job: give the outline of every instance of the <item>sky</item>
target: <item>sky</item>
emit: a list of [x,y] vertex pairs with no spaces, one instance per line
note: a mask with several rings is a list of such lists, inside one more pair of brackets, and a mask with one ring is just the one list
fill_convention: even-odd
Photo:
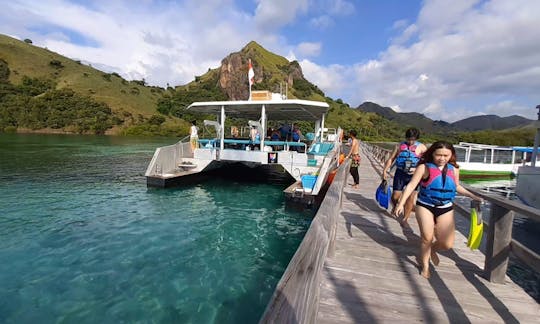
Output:
[[504,117],[517,114],[536,121],[540,99],[540,0],[234,0],[188,0],[176,1],[154,0],[11,0],[3,2],[0,14],[0,33],[20,39],[31,39],[34,45],[47,48],[67,57],[85,62],[105,72],[117,72],[127,79],[145,80],[147,84],[164,87],[182,85],[220,65],[221,60],[231,53],[239,51],[252,40],[274,53],[299,62],[305,77],[334,99],[341,99],[353,108],[368,100],[401,112],[420,112],[432,119],[451,122],[475,115],[494,114]]

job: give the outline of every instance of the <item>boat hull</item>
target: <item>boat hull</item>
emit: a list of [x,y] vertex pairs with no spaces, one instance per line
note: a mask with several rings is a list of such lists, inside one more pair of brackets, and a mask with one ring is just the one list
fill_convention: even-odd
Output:
[[147,187],[165,188],[199,183],[208,179],[217,177],[233,179],[237,181],[250,181],[277,184],[292,184],[295,180],[281,165],[277,164],[266,165],[262,164],[246,162],[234,162],[214,161],[205,170],[194,173],[180,173],[176,175],[170,175],[165,177],[161,176],[147,176]]
[[518,168],[523,164],[497,164],[495,163],[491,164],[487,163],[471,162],[458,162],[460,173],[460,177],[467,179],[505,179],[514,177],[518,172]]

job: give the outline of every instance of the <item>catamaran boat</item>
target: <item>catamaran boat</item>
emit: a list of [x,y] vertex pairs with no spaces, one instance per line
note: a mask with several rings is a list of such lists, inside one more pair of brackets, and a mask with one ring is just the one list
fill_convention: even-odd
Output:
[[455,146],[457,157],[457,162],[460,167],[460,173],[467,176],[474,177],[492,177],[517,175],[519,171],[519,166],[530,165],[527,158],[528,154],[532,151],[532,147],[517,147],[489,145],[465,142],[461,142]]
[[[224,171],[230,175],[242,176],[248,174],[255,175],[259,179],[276,180],[277,175],[279,182],[290,181],[290,186],[284,191],[287,197],[315,197],[325,188],[328,178],[338,165],[341,146],[342,129],[330,129],[325,127],[325,117],[329,107],[326,102],[291,99],[284,99],[280,96],[270,96],[267,100],[196,102],[187,107],[188,111],[217,116],[215,120],[205,120],[204,125],[215,131],[207,138],[199,138],[197,147],[192,152],[188,138],[173,145],[157,148],[145,174],[148,187],[168,187],[186,183],[193,183],[217,171]],[[266,134],[269,121],[314,121],[314,133],[307,133],[305,141],[281,140],[270,140],[270,134]],[[226,131],[225,122],[227,118],[242,118],[248,121],[248,127],[257,131],[258,136],[254,138],[235,137],[238,126],[231,127],[231,132]]]

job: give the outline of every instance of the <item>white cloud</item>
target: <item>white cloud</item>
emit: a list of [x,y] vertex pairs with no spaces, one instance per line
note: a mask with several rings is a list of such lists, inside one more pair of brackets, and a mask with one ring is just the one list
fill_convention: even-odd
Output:
[[322,15],[322,16],[315,17],[310,20],[310,25],[315,28],[318,29],[326,29],[334,25],[334,21],[330,16],[326,15]]
[[[408,46],[395,43],[379,55],[377,60],[368,62],[357,67],[357,74],[363,98],[375,98],[374,101],[385,106],[399,105],[406,111],[417,111],[437,119],[442,117],[453,118],[453,107],[448,104],[453,100],[462,100],[482,97],[495,102],[502,97],[528,96],[540,102],[540,33],[536,33],[540,9],[540,1],[512,0],[496,0],[484,2],[463,0],[453,2],[452,6],[447,6],[447,1],[426,1],[415,27],[418,40]],[[401,36],[405,39],[411,38],[406,29]],[[530,118],[533,113],[528,113],[524,115]],[[430,78],[417,78],[422,75]],[[471,115],[470,111],[464,115]]]
[[265,0],[257,0],[258,3],[255,14],[255,21],[258,27],[263,30],[268,30],[272,31],[290,23],[296,18],[297,14],[306,12],[308,8],[308,0],[275,0],[271,1]]
[[503,101],[488,105],[485,108],[485,114],[494,114],[503,117],[514,115],[520,115],[525,116],[531,119],[536,119],[530,114],[537,112],[534,107],[530,107],[514,102],[510,100]]
[[397,29],[400,30],[407,27],[408,25],[408,21],[405,19],[402,19],[395,21],[392,27],[393,29]]
[[322,48],[322,44],[319,42],[320,43],[302,42],[304,43],[300,43],[297,47],[297,50],[300,55],[304,57],[309,57],[318,56],[320,53]]
[[353,3],[349,1],[341,0],[330,0],[329,3],[329,12],[334,15],[349,15],[354,13],[355,11],[355,7]]
[[396,45],[403,45],[407,42],[411,40],[416,34],[417,36],[418,29],[417,25],[413,24],[412,25],[406,26],[406,27],[400,35],[391,39],[391,42]]
[[302,68],[305,77],[312,83],[317,85],[320,89],[324,91],[326,95],[336,99],[339,98],[344,99],[351,96],[356,91],[356,83],[352,79],[354,76],[354,72],[345,66],[337,64],[328,66],[327,67],[318,65],[309,60],[305,59],[299,62]]

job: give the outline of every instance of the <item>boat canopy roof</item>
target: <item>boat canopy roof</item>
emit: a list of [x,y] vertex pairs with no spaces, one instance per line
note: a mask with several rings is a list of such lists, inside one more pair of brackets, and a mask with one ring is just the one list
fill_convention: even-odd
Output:
[[532,153],[533,149],[533,147],[514,147],[512,148],[514,151],[521,152]]
[[329,106],[326,102],[292,99],[286,99],[284,100],[263,100],[241,101],[223,101],[201,102],[196,102],[187,107],[187,110],[190,110],[203,113],[218,114],[221,112],[221,108],[224,107],[226,115],[230,117],[253,119],[260,119],[262,107],[264,106],[266,114],[269,120],[300,120],[315,121],[321,119],[323,115],[327,112]]

